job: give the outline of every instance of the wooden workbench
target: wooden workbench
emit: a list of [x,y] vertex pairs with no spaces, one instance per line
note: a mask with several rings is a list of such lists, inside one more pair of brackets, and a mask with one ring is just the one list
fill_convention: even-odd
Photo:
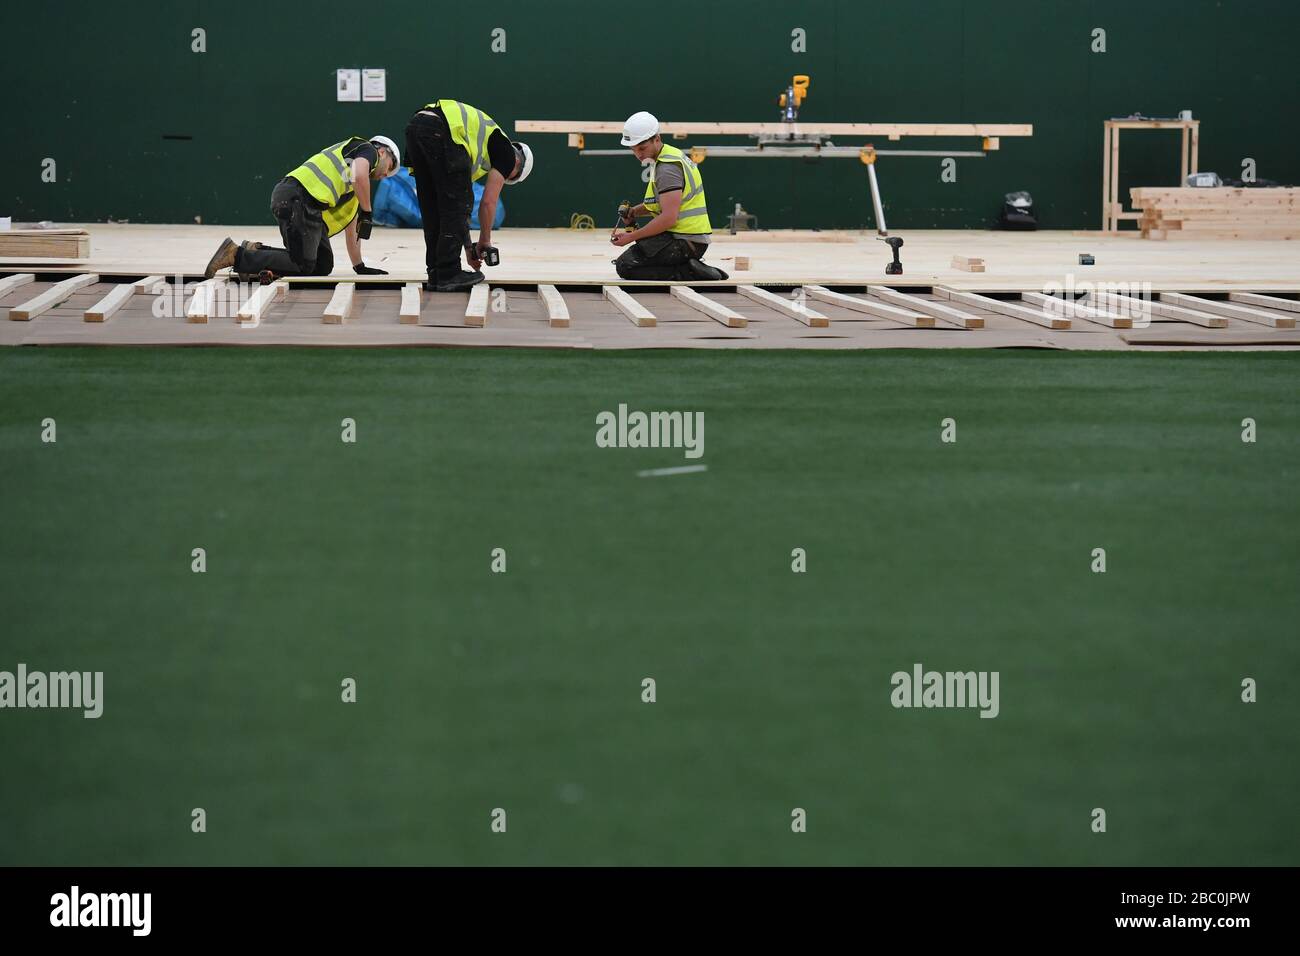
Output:
[[1120,131],[1125,129],[1140,130],[1178,129],[1182,131],[1179,186],[1185,185],[1188,175],[1198,171],[1199,133],[1199,120],[1163,119],[1104,120],[1102,231],[1107,232],[1118,232],[1118,221],[1123,220],[1141,220],[1141,212],[1125,212],[1119,196],[1119,149]]

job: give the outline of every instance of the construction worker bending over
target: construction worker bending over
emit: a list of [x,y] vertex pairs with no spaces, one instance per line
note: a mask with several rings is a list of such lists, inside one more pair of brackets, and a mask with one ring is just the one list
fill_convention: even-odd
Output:
[[[451,292],[467,289],[485,278],[479,270],[491,248],[491,232],[502,185],[522,182],[532,171],[533,153],[524,143],[512,142],[490,116],[471,106],[448,98],[427,104],[411,118],[406,129],[406,152],[415,178],[426,247],[427,291]],[[471,183],[487,177],[479,206],[480,235],[477,243],[471,242],[470,229],[473,195]],[[472,271],[460,268],[463,249]]]
[[638,112],[627,119],[621,141],[644,164],[649,162],[651,169],[643,203],[631,208],[623,221],[626,226],[633,226],[637,217],[654,216],[646,225],[625,232],[617,231],[610,239],[616,247],[630,246],[614,262],[618,275],[625,279],[664,280],[719,280],[728,278],[726,273],[701,262],[710,240],[711,234],[702,179],[698,166],[678,148],[662,143],[657,119],[648,112]]
[[372,224],[371,183],[394,174],[400,165],[400,152],[394,142],[386,136],[373,136],[369,141],[355,136],[324,149],[291,171],[273,188],[270,211],[278,223],[285,248],[266,247],[257,242],[224,240],[205,269],[205,278],[211,278],[219,269],[231,267],[236,274],[274,278],[298,275],[329,275],[335,266],[329,238],[344,230],[348,254],[357,275],[386,275],[386,271],[366,266],[360,251],[360,240],[370,239]]

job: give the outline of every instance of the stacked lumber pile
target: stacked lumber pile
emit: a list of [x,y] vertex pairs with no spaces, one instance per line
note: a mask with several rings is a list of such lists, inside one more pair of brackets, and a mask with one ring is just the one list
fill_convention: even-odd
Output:
[[1143,237],[1157,239],[1175,238],[1194,239],[1227,238],[1254,239],[1300,239],[1300,188],[1290,187],[1249,188],[1140,187],[1131,189],[1133,207],[1141,212],[1139,223]]
[[24,259],[41,258],[74,259],[87,259],[90,255],[90,236],[87,231],[79,229],[13,229],[0,231],[0,257]]

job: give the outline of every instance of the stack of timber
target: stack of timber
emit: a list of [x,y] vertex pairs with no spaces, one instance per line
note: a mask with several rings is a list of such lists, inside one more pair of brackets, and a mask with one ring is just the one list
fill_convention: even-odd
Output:
[[79,229],[13,229],[0,231],[0,257],[22,259],[45,258],[68,259],[87,259],[90,255],[90,236],[87,231]]
[[1133,206],[1142,212],[1139,222],[1142,237],[1157,239],[1200,239],[1223,238],[1258,239],[1300,239],[1300,188],[1292,187],[1245,188],[1139,187],[1131,190]]

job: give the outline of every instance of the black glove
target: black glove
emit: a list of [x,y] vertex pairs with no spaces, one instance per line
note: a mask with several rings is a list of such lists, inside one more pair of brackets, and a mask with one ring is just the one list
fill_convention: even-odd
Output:
[[389,275],[387,271],[368,266],[363,263],[354,266],[354,272],[359,275]]
[[372,225],[373,221],[371,212],[363,211],[358,213],[357,228],[357,237],[362,240],[367,240],[371,237]]

